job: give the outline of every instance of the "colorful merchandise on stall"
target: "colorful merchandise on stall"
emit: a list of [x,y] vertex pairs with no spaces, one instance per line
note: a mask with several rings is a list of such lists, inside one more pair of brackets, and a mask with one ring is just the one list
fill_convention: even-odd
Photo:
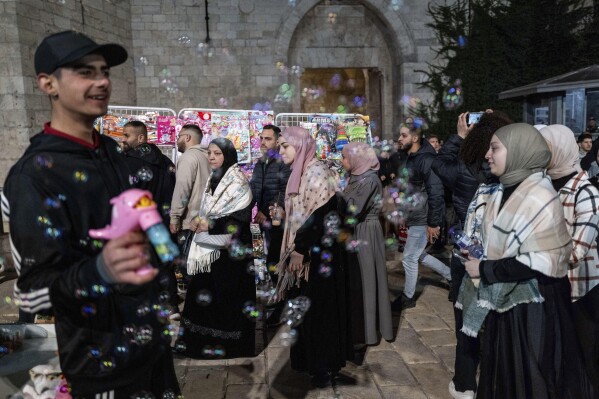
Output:
[[207,146],[213,138],[224,137],[232,141],[238,153],[239,164],[247,164],[254,163],[261,155],[259,147],[260,146],[259,135],[263,126],[273,122],[273,116],[272,111],[265,112],[261,111],[229,110],[195,109],[184,109],[179,112],[179,117],[177,123],[179,127],[189,123],[196,124],[201,128],[204,133],[202,144]]

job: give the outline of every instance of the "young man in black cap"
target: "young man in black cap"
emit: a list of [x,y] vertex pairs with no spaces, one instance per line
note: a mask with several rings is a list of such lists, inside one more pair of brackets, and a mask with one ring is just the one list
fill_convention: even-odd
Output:
[[109,69],[126,61],[128,52],[121,46],[114,44],[99,45],[83,34],[66,31],[45,37],[35,52],[35,66],[38,87],[51,98],[51,119],[40,133],[31,138],[30,146],[9,173],[2,194],[2,212],[10,221],[11,249],[19,277],[15,286],[15,296],[20,302],[21,310],[31,313],[50,312],[55,316],[61,369],[71,386],[73,398],[128,398],[142,391],[151,392],[157,397],[178,395],[179,390],[170,349],[170,331],[160,294],[164,289],[156,277],[158,270],[143,268],[149,263],[157,264],[143,232],[130,232],[104,243],[89,238],[89,229],[100,229],[111,223],[111,208],[109,200],[129,188],[128,169],[115,141],[93,130],[94,119],[106,113],[111,92]]

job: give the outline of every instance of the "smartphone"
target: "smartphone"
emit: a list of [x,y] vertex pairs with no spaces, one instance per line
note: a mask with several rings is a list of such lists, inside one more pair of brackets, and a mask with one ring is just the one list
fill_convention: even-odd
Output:
[[478,123],[484,112],[469,112],[467,118],[467,124],[469,125]]

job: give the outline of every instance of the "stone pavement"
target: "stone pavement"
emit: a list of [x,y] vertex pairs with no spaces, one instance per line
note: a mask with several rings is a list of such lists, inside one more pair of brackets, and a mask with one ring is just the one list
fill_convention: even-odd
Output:
[[[453,374],[455,347],[453,312],[447,297],[448,292],[441,282],[441,277],[424,267],[420,271],[420,277],[417,295],[420,294],[416,307],[394,316],[395,341],[390,343],[383,340],[379,345],[368,348],[362,363],[358,365],[350,363],[342,370],[343,374],[356,380],[353,384],[342,384],[324,389],[311,388],[309,377],[290,370],[289,347],[284,346],[277,332],[269,330],[269,341],[265,350],[259,344],[260,353],[253,358],[226,360],[196,360],[175,356],[175,366],[185,398],[225,398],[229,399],[246,398],[303,398],[318,399],[341,398],[347,399],[354,398],[375,399],[379,398],[432,399],[450,398],[447,389],[448,383]],[[403,284],[403,276],[398,254],[389,252],[388,259],[398,258],[388,261],[390,291],[393,298],[400,294]],[[3,301],[0,305],[0,322],[13,322],[16,316],[14,306],[9,306]],[[13,281],[0,284],[2,298],[11,294]]]
[[[229,399],[246,398],[295,398],[324,399],[334,398],[387,399],[450,399],[447,388],[453,373],[455,353],[455,342],[453,312],[447,297],[448,291],[441,282],[440,276],[423,267],[421,271],[417,295],[421,294],[416,307],[394,315],[395,341],[390,343],[383,340],[377,346],[369,347],[361,365],[350,363],[342,370],[343,374],[356,380],[353,384],[343,384],[323,389],[311,388],[309,376],[295,372],[290,368],[289,348],[283,345],[277,331],[269,331],[270,343],[256,357],[230,360],[196,360],[175,356],[175,365],[185,398],[225,398]],[[396,260],[388,261],[390,291],[393,297],[399,295],[403,286],[403,274],[398,255]],[[392,259],[396,254],[389,254]]]

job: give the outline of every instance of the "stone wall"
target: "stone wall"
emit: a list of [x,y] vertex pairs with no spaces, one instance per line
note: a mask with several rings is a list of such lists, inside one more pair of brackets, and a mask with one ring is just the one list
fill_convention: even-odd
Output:
[[[385,137],[392,137],[404,110],[398,102],[405,93],[428,100],[429,94],[416,86],[423,78],[415,70],[424,69],[433,56],[430,46],[436,44],[433,33],[425,24],[430,21],[426,11],[428,2],[409,0],[322,1],[318,0],[222,0],[209,2],[209,23],[211,42],[215,47],[211,58],[198,53],[198,45],[206,40],[205,2],[199,0],[161,1],[132,0],[132,30],[134,51],[137,64],[137,91],[138,105],[168,107],[176,110],[187,107],[247,109],[257,104],[271,103],[276,112],[300,112],[300,89],[289,102],[274,102],[280,86],[297,82],[297,75],[281,73],[277,65],[308,67],[378,67],[383,73],[383,119],[380,123]],[[335,14],[335,23],[327,20],[330,13]]]
[[[433,56],[431,47],[437,44],[432,31],[425,24],[430,21],[426,11],[428,1],[410,0],[209,0],[209,27],[214,51],[210,58],[197,49],[206,37],[204,0],[2,0],[0,4],[0,120],[3,150],[0,154],[0,187],[10,167],[22,153],[31,137],[49,117],[49,101],[36,89],[33,68],[33,53],[39,40],[47,34],[67,29],[82,31],[100,42],[119,42],[128,49],[131,57],[127,63],[113,69],[112,105],[132,105],[178,109],[189,107],[248,109],[257,104],[271,103],[276,112],[300,112],[300,91],[298,87],[290,102],[274,102],[281,84],[296,82],[297,76],[282,72],[276,62],[289,66],[321,67],[376,68],[381,71],[382,91],[382,120],[378,122],[386,139],[397,134],[396,127],[404,111],[399,101],[403,94],[428,99],[430,93],[417,87],[423,76],[415,70],[424,69]],[[333,25],[328,20],[329,12],[336,15]]]
[[[129,2],[110,2],[103,0],[50,0],[46,1],[32,0],[3,1],[0,4],[0,122],[2,146],[0,154],[0,187],[2,186],[9,169],[25,150],[32,135],[38,132],[45,121],[49,120],[50,110],[49,100],[37,89],[33,61],[34,52],[40,40],[46,35],[64,30],[71,29],[83,32],[100,42],[118,42],[131,50],[131,19]],[[113,101],[132,104],[136,102],[135,79],[132,60],[123,65],[113,69]]]

